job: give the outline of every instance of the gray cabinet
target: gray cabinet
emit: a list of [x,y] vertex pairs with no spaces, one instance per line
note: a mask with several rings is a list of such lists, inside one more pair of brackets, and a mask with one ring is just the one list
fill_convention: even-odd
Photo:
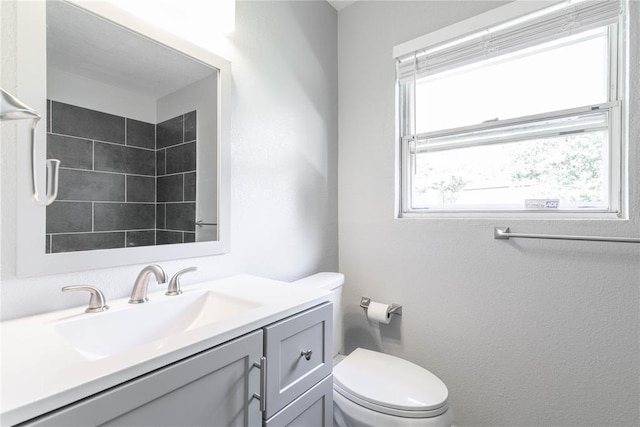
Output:
[[[271,417],[279,417],[281,410],[306,393],[323,380],[331,379],[332,365],[333,322],[332,304],[328,303],[298,314],[264,328],[265,354],[267,361],[266,410],[263,414],[267,425],[289,425],[278,422],[272,423]],[[331,418],[320,417],[314,422],[295,422],[290,425],[311,426],[331,426]],[[330,393],[323,401],[324,408],[333,407]],[[300,402],[295,407],[302,411]],[[290,414],[295,411],[288,408]]]
[[[326,303],[282,320],[218,346],[187,358],[25,423],[20,426],[112,426],[175,426],[243,427],[252,426],[277,427],[281,426],[328,427],[332,426],[332,304]],[[262,372],[259,362],[263,354],[266,358],[266,372]],[[266,410],[261,412],[261,399],[265,399]],[[266,396],[259,396],[262,389]]]
[[261,330],[250,334],[191,357],[129,382],[33,421],[26,425],[33,426],[198,426],[261,426],[262,420],[258,400],[251,397],[259,391],[260,372],[253,365],[262,355],[263,339]]
[[296,426],[303,427],[321,426],[328,427],[332,426],[333,418],[333,377],[330,375],[299,397],[286,407],[264,423],[265,427],[292,427]]

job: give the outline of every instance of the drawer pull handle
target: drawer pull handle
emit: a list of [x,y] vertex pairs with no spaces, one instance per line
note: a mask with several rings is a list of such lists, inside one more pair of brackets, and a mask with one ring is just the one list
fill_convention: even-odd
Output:
[[312,350],[308,349],[309,350],[302,350],[300,355],[305,357],[305,358],[307,361],[311,359],[312,354]]
[[260,363],[256,362],[253,363],[253,366],[260,369],[260,394],[254,393],[252,397],[260,401],[260,411],[265,413],[266,409],[267,373],[267,361],[266,357],[260,357]]

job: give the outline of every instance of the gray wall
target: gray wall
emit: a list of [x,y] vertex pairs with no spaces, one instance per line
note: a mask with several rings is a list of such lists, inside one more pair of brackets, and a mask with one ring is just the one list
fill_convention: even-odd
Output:
[[[494,241],[492,234],[495,225],[511,226],[515,231],[640,236],[639,93],[639,12],[636,6],[632,49],[630,161],[632,220],[612,223],[603,221],[543,221],[496,219],[394,220],[395,160],[394,121],[394,75],[393,46],[502,4],[495,2],[361,1],[338,12],[340,144],[339,182],[340,270],[346,275],[345,310],[345,344],[348,351],[357,346],[380,349],[406,358],[430,369],[447,384],[457,426],[538,426],[639,425],[640,376],[640,245],[550,241]],[[403,303],[403,315],[382,328],[368,324],[357,304],[363,294],[379,301]]]
[[[228,38],[226,55],[232,63],[231,142],[231,230],[231,252],[225,255],[161,263],[170,274],[190,265],[198,265],[198,272],[183,279],[185,286],[197,281],[244,272],[282,280],[293,280],[321,270],[337,270],[337,101],[337,12],[326,2],[238,1],[236,12],[236,29]],[[20,236],[16,236],[15,185],[16,174],[15,123],[3,122],[1,144],[2,178],[2,261],[2,318],[7,319],[54,309],[85,304],[86,297],[60,293],[60,286],[76,284],[90,284],[100,287],[108,298],[124,297],[129,294],[140,265],[28,279],[15,279],[15,247]],[[2,1],[2,87],[11,92],[15,87],[15,5],[13,1]]]

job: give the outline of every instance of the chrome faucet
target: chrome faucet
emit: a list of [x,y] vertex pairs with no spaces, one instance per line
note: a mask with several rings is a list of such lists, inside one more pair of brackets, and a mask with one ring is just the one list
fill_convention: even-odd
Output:
[[150,276],[155,274],[156,281],[160,284],[166,283],[166,273],[158,264],[152,264],[142,269],[135,281],[129,302],[131,304],[138,304],[148,302],[147,293],[147,289],[149,284]]

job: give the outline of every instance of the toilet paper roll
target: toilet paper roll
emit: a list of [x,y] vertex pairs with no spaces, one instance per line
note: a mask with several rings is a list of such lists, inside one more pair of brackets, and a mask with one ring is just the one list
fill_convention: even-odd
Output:
[[391,311],[391,305],[372,301],[369,305],[367,311],[367,316],[370,320],[385,324],[389,324],[391,319],[390,309]]

